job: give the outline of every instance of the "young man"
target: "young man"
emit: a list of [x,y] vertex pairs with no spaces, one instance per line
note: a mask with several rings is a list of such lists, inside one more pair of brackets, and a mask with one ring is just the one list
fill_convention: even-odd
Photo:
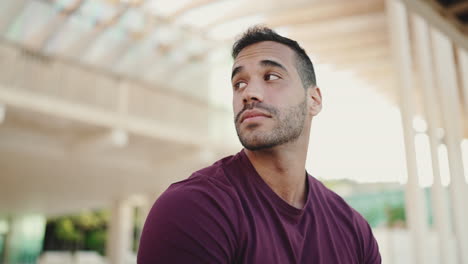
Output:
[[366,220],[342,199],[305,171],[305,165],[312,119],[320,112],[322,105],[321,93],[316,83],[313,65],[304,50],[294,41],[279,35],[267,28],[255,27],[250,29],[233,46],[234,63],[232,73],[233,105],[237,134],[244,148],[234,156],[230,156],[218,161],[211,166],[196,172],[188,179],[171,185],[155,203],[146,221],[141,240],[138,256],[138,264],[169,263],[312,263],[317,264],[360,263],[382,263],[376,241]]

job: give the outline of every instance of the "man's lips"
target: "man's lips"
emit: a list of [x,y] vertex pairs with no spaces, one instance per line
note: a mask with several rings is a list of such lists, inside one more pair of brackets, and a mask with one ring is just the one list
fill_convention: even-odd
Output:
[[244,112],[241,117],[241,122],[239,123],[242,123],[247,119],[258,117],[265,117],[270,118],[271,116],[260,111],[256,110],[248,110]]

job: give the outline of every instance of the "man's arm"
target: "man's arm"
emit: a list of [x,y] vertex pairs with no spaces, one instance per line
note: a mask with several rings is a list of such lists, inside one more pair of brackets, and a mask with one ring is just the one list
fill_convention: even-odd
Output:
[[231,220],[236,217],[229,214],[228,205],[232,211],[232,203],[227,194],[218,188],[208,180],[200,179],[192,179],[189,185],[178,185],[172,186],[156,201],[147,218],[142,234],[137,260],[137,264],[169,263],[173,264],[182,263],[232,263],[236,246],[236,236],[235,225]]
[[377,242],[373,234],[370,226],[366,220],[360,215],[356,219],[356,224],[359,234],[361,238],[361,247],[363,255],[363,262],[361,263],[368,264],[381,264],[382,262]]

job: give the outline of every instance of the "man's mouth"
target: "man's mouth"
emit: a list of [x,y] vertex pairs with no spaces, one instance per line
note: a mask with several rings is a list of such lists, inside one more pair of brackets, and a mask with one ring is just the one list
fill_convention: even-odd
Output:
[[254,109],[252,110],[248,110],[243,113],[241,117],[240,123],[242,123],[245,121],[254,121],[259,120],[265,118],[271,118],[271,115],[269,115],[260,111]]

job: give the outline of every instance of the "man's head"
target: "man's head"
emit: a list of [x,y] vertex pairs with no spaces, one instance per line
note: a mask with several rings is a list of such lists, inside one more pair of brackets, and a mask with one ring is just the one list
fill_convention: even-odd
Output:
[[235,42],[232,48],[232,56],[234,60],[235,60],[241,51],[248,46],[261,42],[267,41],[271,41],[279,43],[287,46],[292,49],[295,53],[296,58],[296,67],[299,73],[301,80],[305,89],[312,85],[316,85],[316,78],[314,68],[312,63],[310,59],[303,48],[301,48],[297,42],[288,38],[282,36],[278,34],[269,28],[265,27],[253,27],[248,29],[240,39]]
[[279,35],[270,29],[262,27],[255,27],[250,29],[234,44],[232,52],[234,62],[232,74],[233,102],[236,129],[240,140],[244,147],[250,150],[257,150],[268,149],[276,146],[295,141],[303,134],[305,127],[310,128],[310,120],[321,110],[321,96],[320,91],[316,86],[314,70],[311,62],[304,50],[294,41]]

